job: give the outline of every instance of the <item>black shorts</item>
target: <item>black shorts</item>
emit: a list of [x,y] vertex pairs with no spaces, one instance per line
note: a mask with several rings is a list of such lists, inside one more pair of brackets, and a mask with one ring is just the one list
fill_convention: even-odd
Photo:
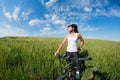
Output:
[[[79,68],[79,64],[78,60],[79,62],[79,57],[78,52],[70,52],[66,51],[66,56],[69,56],[70,58],[74,58],[75,63],[77,68],[78,71],[80,67]],[[71,61],[72,60],[68,60],[67,63],[70,63]]]

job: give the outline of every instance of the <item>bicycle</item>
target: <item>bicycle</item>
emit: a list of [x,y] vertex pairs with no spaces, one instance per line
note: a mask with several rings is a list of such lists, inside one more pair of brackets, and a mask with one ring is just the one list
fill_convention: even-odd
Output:
[[[66,59],[66,61],[70,61],[71,62],[66,64],[68,65],[65,67],[64,68],[61,76],[56,79],[57,80],[80,80],[75,77],[76,75],[76,66],[74,61],[75,59],[73,57],[64,55],[63,56],[59,55],[56,57],[59,59],[64,58],[62,59]],[[91,60],[91,57],[88,57],[84,58],[79,58],[80,70],[80,74],[82,71],[83,67],[82,62],[83,64],[83,61],[87,60]],[[81,77],[81,73],[79,76]]]

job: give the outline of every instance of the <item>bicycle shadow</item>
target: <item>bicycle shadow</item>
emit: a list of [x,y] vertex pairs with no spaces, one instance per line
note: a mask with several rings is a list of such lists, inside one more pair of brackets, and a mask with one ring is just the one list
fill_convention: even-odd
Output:
[[85,50],[79,52],[79,57],[86,58],[84,57],[88,57],[88,53],[89,54],[87,49],[83,49]]
[[93,75],[95,75],[89,80],[108,80],[106,79],[107,73],[106,72],[102,72],[99,70],[95,71],[93,71]]
[[[82,80],[106,80],[106,77],[107,73],[105,72],[101,72],[101,70],[99,69],[94,70],[94,67],[96,66],[89,65],[91,66],[86,66],[85,63],[85,61],[82,61],[81,63],[81,67],[82,71],[80,71],[81,73],[86,71],[86,74],[81,76],[81,79]],[[89,53],[87,49],[82,50],[79,54],[79,57],[84,58],[89,57]],[[82,78],[82,77],[86,77],[87,76],[88,77],[89,74],[91,76],[88,78]]]
[[[85,50],[79,52],[78,56],[81,58],[85,58],[88,57],[88,53],[89,54],[87,49],[83,49]],[[82,71],[79,72],[83,72],[86,68],[85,61],[81,61],[80,63],[81,67],[80,65]],[[89,67],[90,67],[90,66],[89,65]]]

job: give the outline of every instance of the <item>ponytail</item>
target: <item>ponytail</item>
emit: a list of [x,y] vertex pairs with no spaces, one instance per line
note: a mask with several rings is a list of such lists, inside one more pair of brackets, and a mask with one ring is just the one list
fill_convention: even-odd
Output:
[[74,28],[74,32],[77,33],[79,33],[78,28],[76,24],[72,24],[68,26],[68,27],[72,26],[70,27]]

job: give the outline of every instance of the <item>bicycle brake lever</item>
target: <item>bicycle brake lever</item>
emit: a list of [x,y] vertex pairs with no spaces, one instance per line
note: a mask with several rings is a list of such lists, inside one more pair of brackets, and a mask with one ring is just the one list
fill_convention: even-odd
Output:
[[58,55],[55,57],[59,59],[60,57],[60,55]]

